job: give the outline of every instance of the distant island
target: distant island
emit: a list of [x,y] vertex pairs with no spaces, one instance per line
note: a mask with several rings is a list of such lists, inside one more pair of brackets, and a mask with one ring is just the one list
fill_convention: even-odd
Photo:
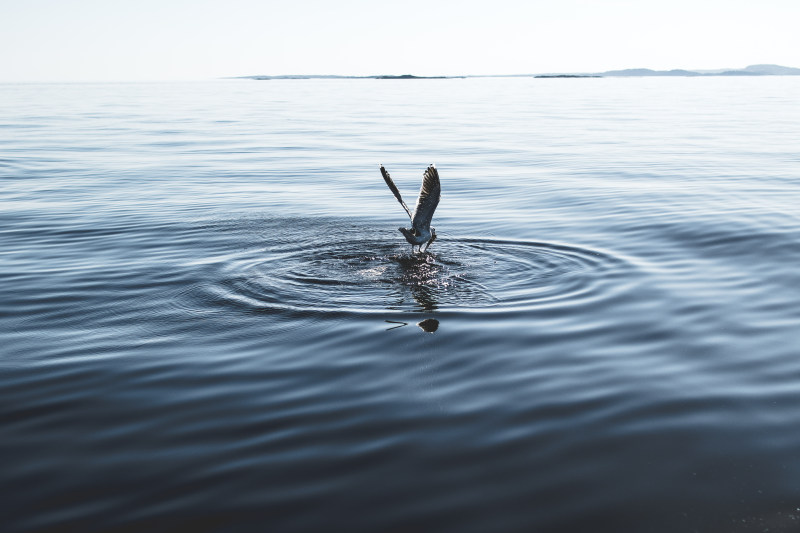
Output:
[[377,79],[446,79],[451,77],[443,76],[417,76],[409,74],[402,75],[388,75],[372,76],[372,78]]
[[401,75],[381,75],[359,76],[335,75],[285,75],[269,76],[265,75],[251,76],[245,76],[237,79],[271,80],[292,79],[389,79],[394,80],[417,79],[452,79],[463,78],[467,76],[418,76],[410,74],[403,74]]
[[434,76],[418,76],[410,74],[357,76],[339,75],[269,75],[243,76],[234,79],[272,80],[325,79],[365,79],[398,80],[443,79],[478,78],[487,77],[523,77],[546,78],[588,78],[611,77],[696,77],[719,76],[796,76],[800,75],[800,68],[796,68],[770,64],[758,64],[739,69],[700,70],[694,71],[682,69],[664,70],[654,70],[646,68],[638,68],[618,70],[613,70],[597,73],[556,73],[534,74],[488,75]]
[[743,69],[726,69],[693,71],[680,69],[668,70],[654,70],[643,68],[607,71],[600,74],[603,76],[615,77],[638,76],[682,76],[686,77],[709,76],[759,76],[772,75],[770,76],[800,75],[800,69],[796,68],[767,64],[760,64],[746,67]]
[[597,74],[593,75],[573,74],[543,74],[539,75],[535,75],[534,78],[598,78],[603,76]]

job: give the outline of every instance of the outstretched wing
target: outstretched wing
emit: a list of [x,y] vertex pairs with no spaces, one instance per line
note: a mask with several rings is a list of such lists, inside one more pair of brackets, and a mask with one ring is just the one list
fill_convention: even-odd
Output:
[[385,181],[392,192],[396,198],[405,210],[410,218],[412,218],[412,214],[407,206],[404,202],[398,189],[392,180],[389,174],[381,164],[380,170]]
[[438,172],[433,164],[426,169],[423,175],[423,179],[420,192],[412,219],[412,227],[417,230],[429,227],[435,210],[440,200],[441,193],[441,189]]

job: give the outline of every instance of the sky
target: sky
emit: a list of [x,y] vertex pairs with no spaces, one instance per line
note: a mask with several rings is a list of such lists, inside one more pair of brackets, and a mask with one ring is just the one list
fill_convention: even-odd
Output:
[[686,69],[740,68],[751,64],[772,63],[800,68],[800,0],[494,0],[488,1],[454,0],[0,0],[0,82],[65,81],[116,81],[199,80],[248,75],[319,74],[365,75],[386,74],[442,75],[480,75],[591,72],[625,68]]

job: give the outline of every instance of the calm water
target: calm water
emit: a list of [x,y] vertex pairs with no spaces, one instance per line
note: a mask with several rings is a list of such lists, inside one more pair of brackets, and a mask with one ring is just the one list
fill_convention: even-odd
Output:
[[[185,528],[196,531],[419,530],[454,531],[798,531],[800,515],[800,78],[217,81],[185,84],[0,85],[0,519],[5,531],[149,531]],[[443,197],[433,222],[439,236],[429,255],[413,257],[397,228],[408,220],[377,172],[383,162],[411,204],[427,163],[439,167]]]

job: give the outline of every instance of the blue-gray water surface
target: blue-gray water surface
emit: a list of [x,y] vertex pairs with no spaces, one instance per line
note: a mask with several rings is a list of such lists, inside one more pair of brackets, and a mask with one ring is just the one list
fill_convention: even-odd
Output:
[[[652,79],[230,80],[190,83],[0,85],[0,520],[4,531],[460,531],[731,532],[800,531],[800,77]],[[412,205],[424,168],[435,161],[442,178],[442,199],[433,221],[439,237],[428,254],[413,255],[397,228],[409,221],[377,172],[382,162]]]

